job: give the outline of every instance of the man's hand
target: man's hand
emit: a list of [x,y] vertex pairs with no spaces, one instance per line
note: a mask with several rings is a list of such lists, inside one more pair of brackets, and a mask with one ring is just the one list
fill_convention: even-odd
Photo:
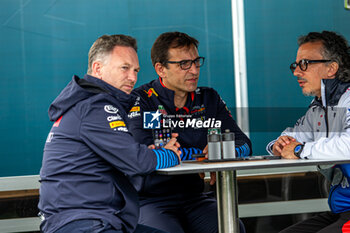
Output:
[[[274,155],[281,156],[283,148],[291,143],[296,141],[296,139],[292,137],[288,136],[280,136],[276,141],[273,146],[272,150]],[[294,152],[293,150],[293,154],[294,156]],[[293,149],[294,151],[294,148]]]
[[208,143],[204,149],[203,149],[202,153],[205,154],[205,158],[208,159]]
[[204,157],[197,157],[196,160],[198,161],[202,161],[208,159],[208,145],[203,149],[202,154],[204,154]]
[[[210,172],[210,185],[214,185],[216,181],[216,172]],[[200,178],[203,179],[205,178],[205,173],[199,173]]]
[[179,159],[180,162],[181,160],[181,156],[180,158],[181,152],[181,151],[177,149],[180,147],[180,144],[178,143],[176,137],[179,135],[176,133],[172,133],[172,137],[169,141],[164,147],[166,149],[172,150],[178,157]]
[[216,182],[216,172],[210,172],[210,185],[214,185]]
[[297,145],[301,144],[300,142],[293,140],[295,141],[292,141],[288,144],[283,147],[281,154],[282,157],[286,159],[299,159],[298,157],[294,155],[294,150]]

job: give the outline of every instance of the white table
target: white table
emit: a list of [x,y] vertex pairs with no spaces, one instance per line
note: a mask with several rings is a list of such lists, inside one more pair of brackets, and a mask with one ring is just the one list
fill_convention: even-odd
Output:
[[345,163],[350,163],[350,159],[312,160],[295,160],[279,159],[277,160],[237,161],[208,163],[204,162],[190,161],[186,161],[175,167],[161,169],[157,171],[158,174],[169,175],[175,175],[196,173],[209,172],[216,172],[217,180],[216,184],[217,190],[218,212],[219,233],[239,233],[238,211],[237,194],[237,186],[236,171],[239,170],[258,169],[263,168],[275,168],[303,166],[318,165],[340,164]]

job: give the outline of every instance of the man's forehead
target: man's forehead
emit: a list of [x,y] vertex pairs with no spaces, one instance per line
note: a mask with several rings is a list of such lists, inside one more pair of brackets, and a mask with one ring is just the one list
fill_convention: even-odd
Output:
[[193,45],[189,45],[191,46],[187,46],[176,48],[170,48],[169,51],[169,58],[175,58],[173,57],[184,59],[192,59],[193,56],[197,57],[198,56],[198,52],[197,48]]
[[138,64],[138,57],[136,51],[131,47],[119,46],[115,46],[113,50],[112,55],[113,55],[122,63],[129,63],[133,62]]
[[322,42],[307,42],[309,43],[302,44],[299,48],[297,54],[297,58],[302,59],[311,59],[309,58],[315,59],[319,59],[323,58],[322,53],[322,49],[323,45]]

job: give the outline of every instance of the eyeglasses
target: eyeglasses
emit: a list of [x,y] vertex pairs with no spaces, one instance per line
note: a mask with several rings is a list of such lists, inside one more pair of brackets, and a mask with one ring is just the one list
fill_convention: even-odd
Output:
[[178,64],[179,64],[180,68],[184,70],[187,70],[191,68],[194,63],[197,68],[201,67],[204,63],[205,58],[203,57],[197,57],[197,58],[193,60],[189,60],[173,61],[168,61],[165,63]]
[[324,63],[332,61],[330,60],[313,60],[304,59],[300,60],[297,64],[297,62],[295,62],[290,65],[290,69],[293,74],[298,65],[299,67],[302,71],[306,71],[308,67],[308,64],[317,63]]

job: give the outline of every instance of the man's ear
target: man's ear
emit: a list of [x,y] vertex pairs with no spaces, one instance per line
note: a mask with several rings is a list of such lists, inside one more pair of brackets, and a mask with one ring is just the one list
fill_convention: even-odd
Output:
[[159,63],[156,63],[154,67],[155,67],[155,70],[159,77],[164,78],[166,75],[165,69],[166,69],[162,64],[158,62]]
[[335,77],[335,75],[337,72],[339,68],[339,64],[337,62],[333,62],[329,65],[328,70],[328,77],[331,78]]
[[96,77],[101,79],[102,77],[102,69],[103,65],[102,65],[101,61],[94,61],[92,65],[92,76]]

